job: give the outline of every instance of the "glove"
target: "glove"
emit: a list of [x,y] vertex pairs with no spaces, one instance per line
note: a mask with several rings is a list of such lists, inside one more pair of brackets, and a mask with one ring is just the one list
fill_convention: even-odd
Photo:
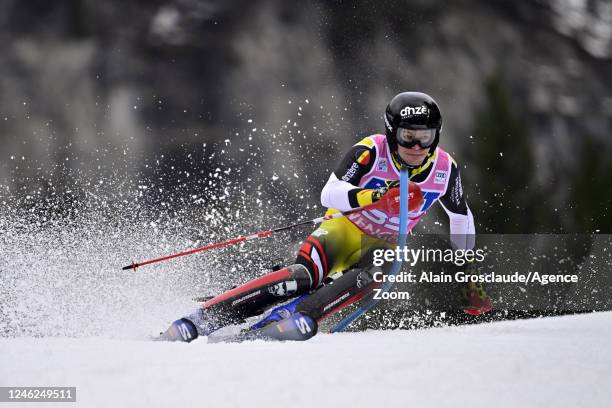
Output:
[[[482,283],[478,282],[470,282],[461,290],[462,296],[462,302],[463,310],[467,315],[478,316],[490,312],[493,308],[492,300],[483,287]],[[479,275],[480,273],[476,267],[474,262],[467,262],[465,269],[466,275]]]
[[[400,191],[399,187],[391,187],[379,198],[375,205],[376,206],[391,214],[397,214],[400,210]],[[422,205],[424,201],[422,192],[420,186],[413,182],[409,182],[409,200],[408,205],[410,213],[419,209]]]
[[462,289],[462,293],[464,301],[464,305],[463,309],[465,313],[474,316],[478,316],[486,313],[492,310],[493,306],[492,301],[485,291],[481,283],[469,282],[467,286]]
[[387,192],[393,188],[398,187],[399,187],[400,183],[398,179],[393,181],[387,182],[387,184],[376,189],[372,191],[372,202],[375,202],[380,200]]

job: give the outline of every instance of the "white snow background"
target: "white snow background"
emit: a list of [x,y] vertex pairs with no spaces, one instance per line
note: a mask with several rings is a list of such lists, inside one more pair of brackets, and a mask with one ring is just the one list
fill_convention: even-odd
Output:
[[[43,337],[0,338],[0,384],[5,385],[77,386],[77,407],[157,407],[182,406],[221,407],[327,407],[338,406],[367,407],[608,407],[612,399],[612,312],[494,323],[473,326],[410,331],[371,331],[359,333],[322,334],[305,343],[268,343],[260,341],[237,344],[208,344],[203,340],[188,344],[166,343],[126,339]],[[45,406],[39,403],[19,403],[18,407]]]

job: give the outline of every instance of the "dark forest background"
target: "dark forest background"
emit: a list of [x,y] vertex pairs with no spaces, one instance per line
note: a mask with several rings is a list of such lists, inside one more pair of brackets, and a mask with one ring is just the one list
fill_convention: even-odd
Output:
[[[383,131],[382,113],[389,99],[400,91],[417,90],[429,93],[440,103],[445,120],[441,143],[461,165],[465,189],[480,232],[514,233],[541,232],[612,232],[612,138],[612,2],[602,0],[444,1],[226,1],[164,0],[132,1],[54,0],[0,0],[0,203],[69,218],[81,202],[95,198],[108,202],[137,199],[152,206],[187,207],[196,202],[219,211],[235,211],[228,201],[291,219],[319,214],[319,192],[344,150],[365,135]],[[431,218],[423,228],[434,232],[447,229]]]

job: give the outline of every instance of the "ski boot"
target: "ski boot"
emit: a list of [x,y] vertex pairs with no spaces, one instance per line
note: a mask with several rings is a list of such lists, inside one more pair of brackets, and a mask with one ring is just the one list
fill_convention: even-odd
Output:
[[155,339],[157,341],[176,341],[189,342],[193,340],[198,337],[196,326],[189,320],[185,318],[183,318],[173,322],[168,329]]
[[244,321],[240,319],[220,319],[211,314],[209,310],[203,309],[198,309],[189,315],[173,322],[165,332],[161,333],[157,340],[164,341],[175,341],[190,342],[201,336],[207,336],[215,331],[228,324],[236,324]]
[[278,322],[291,316],[296,313],[296,309],[303,299],[309,295],[303,295],[288,303],[279,306],[275,308],[264,318],[250,327],[251,330],[261,328],[270,324],[274,322]]
[[258,315],[274,304],[288,300],[295,296],[308,291],[312,285],[312,279],[306,267],[300,264],[294,264],[255,279],[212,298],[206,300],[201,307],[189,315],[172,323],[168,330],[161,334],[159,340],[190,342],[200,336],[207,336],[219,329],[227,326],[244,323],[247,318]]

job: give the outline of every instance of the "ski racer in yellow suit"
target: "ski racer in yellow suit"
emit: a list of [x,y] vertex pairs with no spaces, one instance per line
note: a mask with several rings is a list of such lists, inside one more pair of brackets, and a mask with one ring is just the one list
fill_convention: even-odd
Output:
[[[162,333],[161,339],[175,341],[191,341],[199,336],[207,336],[221,327],[244,322],[246,318],[259,315],[275,304],[293,300],[278,307],[252,328],[259,328],[287,317],[294,313],[300,313],[319,321],[368,295],[379,284],[373,280],[372,255],[374,249],[390,247],[399,230],[399,170],[402,164],[410,170],[409,231],[418,223],[433,203],[439,202],[449,216],[451,239],[456,248],[471,249],[474,244],[474,222],[472,214],[464,198],[458,166],[448,153],[438,146],[443,118],[436,102],[428,95],[416,92],[404,92],[395,96],[388,105],[385,114],[385,134],[375,134],[362,139],[349,150],[322,190],[321,203],[329,208],[328,214],[368,206],[364,210],[323,222],[301,245],[294,264],[257,278],[208,300],[195,312],[174,322],[166,332]],[[466,312],[475,315],[491,310],[492,304],[482,287],[472,284],[465,294],[467,302]]]

